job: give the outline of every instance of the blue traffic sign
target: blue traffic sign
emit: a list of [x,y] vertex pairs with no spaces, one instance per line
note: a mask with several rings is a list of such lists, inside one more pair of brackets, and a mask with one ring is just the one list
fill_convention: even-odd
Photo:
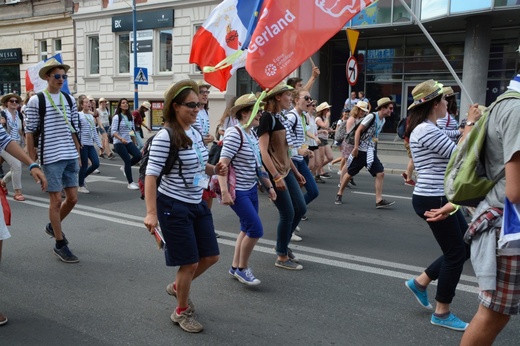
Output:
[[147,68],[135,67],[134,70],[134,84],[148,85],[148,75]]

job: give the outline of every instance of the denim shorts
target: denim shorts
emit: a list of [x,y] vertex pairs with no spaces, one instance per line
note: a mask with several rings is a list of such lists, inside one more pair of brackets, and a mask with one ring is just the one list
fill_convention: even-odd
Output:
[[157,201],[157,209],[158,219],[166,244],[165,248],[166,266],[176,266],[193,264],[199,262],[200,258],[220,255],[214,228],[211,211],[204,200],[198,204],[192,204],[183,202],[172,198],[158,192]]
[[64,188],[74,187],[78,187],[78,178],[79,166],[78,159],[70,159],[66,160],[62,160],[49,164],[44,164],[42,167],[43,172],[45,175],[48,183],[47,192],[60,192]]

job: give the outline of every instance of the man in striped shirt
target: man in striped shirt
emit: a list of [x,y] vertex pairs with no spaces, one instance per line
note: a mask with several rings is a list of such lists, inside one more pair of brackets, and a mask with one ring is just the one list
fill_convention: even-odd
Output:
[[[67,76],[66,74],[70,67],[51,58],[40,70],[39,77],[48,82],[48,87],[42,92],[30,98],[26,110],[27,121],[26,128],[27,145],[30,157],[36,157],[35,146],[36,138],[35,133],[39,133],[38,143],[39,155],[43,170],[48,180],[47,190],[50,199],[49,212],[50,223],[46,225],[45,232],[56,239],[56,244],[53,250],[55,255],[65,263],[76,263],[80,260],[68,249],[68,241],[62,231],[61,221],[71,212],[77,202],[79,165],[78,161],[79,143],[77,137],[77,129],[79,129],[79,120],[76,102],[71,96],[60,91]],[[44,117],[40,118],[40,98],[44,97],[45,107]],[[66,199],[62,202],[61,190],[65,191]]]

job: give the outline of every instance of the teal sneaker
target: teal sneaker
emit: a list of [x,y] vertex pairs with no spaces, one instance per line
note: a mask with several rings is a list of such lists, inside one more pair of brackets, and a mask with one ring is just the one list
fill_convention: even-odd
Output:
[[454,315],[455,314],[450,313],[448,317],[444,319],[438,317],[433,314],[432,315],[431,320],[431,324],[434,325],[458,331],[464,331],[468,328],[468,323],[464,322]]
[[405,282],[405,286],[414,294],[414,296],[421,306],[425,308],[425,309],[432,310],[433,308],[428,299],[427,291],[420,291],[416,286],[413,278]]

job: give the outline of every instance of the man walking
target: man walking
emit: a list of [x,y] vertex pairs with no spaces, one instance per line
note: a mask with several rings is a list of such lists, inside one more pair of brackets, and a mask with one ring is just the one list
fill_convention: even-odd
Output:
[[[48,82],[48,86],[43,92],[33,96],[29,101],[26,110],[27,118],[26,133],[28,150],[31,157],[35,157],[35,141],[39,142],[39,155],[42,167],[48,181],[47,190],[50,198],[49,213],[49,222],[45,228],[45,232],[57,240],[53,252],[62,262],[73,263],[79,262],[78,258],[71,252],[68,246],[68,241],[62,231],[62,222],[74,207],[77,202],[78,185],[79,157],[79,144],[76,132],[78,128],[79,118],[75,100],[69,95],[60,91],[63,84],[67,77],[68,65],[60,63],[55,59],[49,59],[39,71],[39,77]],[[66,196],[63,202],[61,193],[62,189]]]
[[384,168],[377,156],[376,146],[379,134],[384,126],[386,118],[390,116],[394,108],[394,103],[390,98],[386,97],[377,100],[377,112],[368,114],[363,120],[356,131],[354,141],[354,147],[350,156],[347,162],[348,171],[341,180],[341,184],[335,200],[335,204],[343,204],[342,199],[342,195],[351,178],[355,176],[364,167],[366,167],[375,180],[376,208],[386,208],[394,204],[396,201],[388,201],[382,198],[383,183],[384,177]]

